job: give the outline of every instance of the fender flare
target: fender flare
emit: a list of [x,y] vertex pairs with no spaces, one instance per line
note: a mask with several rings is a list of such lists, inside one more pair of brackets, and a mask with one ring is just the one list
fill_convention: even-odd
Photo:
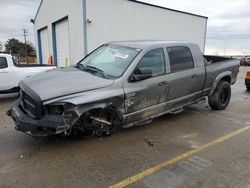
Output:
[[[209,96],[213,94],[216,88],[219,83],[224,77],[228,77],[229,76],[231,81],[232,77],[232,72],[230,71],[226,71],[222,73],[221,73],[218,75],[217,76],[215,80],[214,81],[213,85],[209,94]],[[230,83],[231,85],[231,82]]]

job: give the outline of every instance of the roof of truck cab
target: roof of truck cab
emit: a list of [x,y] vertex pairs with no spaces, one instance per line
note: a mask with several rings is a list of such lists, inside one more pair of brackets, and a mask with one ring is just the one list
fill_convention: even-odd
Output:
[[142,40],[140,41],[116,41],[108,43],[109,44],[114,44],[122,46],[133,47],[131,48],[145,49],[152,47],[156,47],[160,45],[168,45],[172,44],[174,45],[178,45],[193,44],[187,41],[174,41],[158,40]]

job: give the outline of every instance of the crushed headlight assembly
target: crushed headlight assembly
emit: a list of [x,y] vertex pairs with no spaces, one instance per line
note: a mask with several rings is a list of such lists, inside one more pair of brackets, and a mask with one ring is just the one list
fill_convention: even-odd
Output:
[[49,104],[45,106],[44,105],[44,109],[45,113],[50,114],[61,115],[67,113],[65,114],[69,114],[73,112],[74,112],[74,108],[75,106],[73,104],[69,103],[55,103],[53,104]]
[[44,106],[44,110],[45,114],[52,115],[61,115],[64,121],[69,125],[71,125],[75,123],[79,118],[77,112],[75,110],[75,105],[74,105],[70,103],[54,103],[50,104]]
[[62,104],[60,105],[47,105],[45,108],[47,113],[50,114],[62,115],[64,112],[64,105]]

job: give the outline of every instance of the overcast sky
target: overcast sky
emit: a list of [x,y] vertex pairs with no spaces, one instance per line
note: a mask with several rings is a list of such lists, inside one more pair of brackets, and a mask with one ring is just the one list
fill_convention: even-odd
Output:
[[197,1],[191,0],[142,0],[148,2],[175,9],[193,13],[202,15],[208,17],[208,23],[206,43],[206,53],[213,54],[218,53],[222,55],[226,54],[230,55],[233,54],[237,54],[241,55],[250,54],[250,0],[201,0]]
[[0,0],[0,40],[3,44],[7,39],[14,37],[19,39],[23,41],[22,30],[24,28],[28,30],[28,40],[34,42],[34,30],[33,25],[30,21],[30,19],[34,18],[40,2],[40,0]]
[[[143,1],[163,6],[170,8],[202,15],[209,17],[208,22],[206,45],[206,54],[217,54],[217,50],[220,55],[238,54],[241,55],[250,54],[250,12],[249,14],[250,0],[201,0],[197,1],[191,0],[141,0]],[[34,17],[39,6],[40,0],[0,0],[0,41],[4,42],[9,38],[14,37],[23,40],[22,31],[23,28],[28,29],[28,40],[34,42],[34,32],[33,25],[29,20]]]

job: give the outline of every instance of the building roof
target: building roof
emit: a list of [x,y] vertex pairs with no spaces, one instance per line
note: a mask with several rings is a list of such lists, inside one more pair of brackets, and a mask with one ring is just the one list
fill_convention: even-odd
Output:
[[182,11],[169,8],[153,4],[149,3],[136,0],[127,0],[129,1],[137,3],[146,5],[154,7],[163,9],[176,12],[185,14],[194,16],[203,18],[208,19],[208,17],[200,15],[187,12]]
[[[136,3],[138,3],[154,7],[163,9],[167,10],[181,13],[194,16],[203,18],[208,19],[208,17],[196,14],[185,12],[173,9],[172,9],[165,7],[153,4],[140,1],[134,0],[128,0],[128,1]],[[41,6],[43,2],[43,0],[41,0],[41,2],[40,3],[34,19],[34,21],[35,21],[40,10]]]
[[38,9],[34,18],[34,23],[36,19],[40,10],[41,6],[43,2],[43,0],[41,0],[39,5]]

